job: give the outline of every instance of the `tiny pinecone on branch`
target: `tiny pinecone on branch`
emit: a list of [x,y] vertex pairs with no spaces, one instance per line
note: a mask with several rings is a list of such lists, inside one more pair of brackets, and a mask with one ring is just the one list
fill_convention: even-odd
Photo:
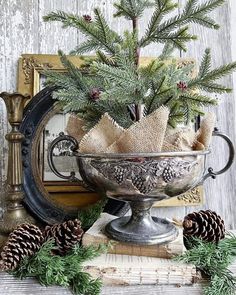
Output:
[[98,88],[92,88],[89,93],[89,96],[92,101],[96,101],[99,100],[101,94],[101,90]]
[[58,253],[61,255],[65,255],[68,251],[72,249],[74,245],[80,242],[81,238],[83,234],[83,231],[81,227],[81,222],[77,219],[73,220],[66,221],[60,224],[56,224],[52,226],[47,226],[44,233],[46,240],[51,239],[49,238],[54,238],[56,246],[58,247]]
[[210,210],[206,210],[206,211],[201,210],[201,211],[188,214],[184,219],[183,223],[183,227],[184,231],[183,232],[185,237],[190,237],[190,236],[199,238],[205,241],[212,242],[218,242],[225,237],[225,227],[224,222],[221,217],[214,212]]
[[24,223],[20,225],[10,234],[1,254],[1,258],[0,265],[1,270],[7,271],[14,270],[18,265],[23,258],[27,256],[31,256],[35,254],[40,248],[44,241],[44,237],[42,231],[35,225],[27,223]]

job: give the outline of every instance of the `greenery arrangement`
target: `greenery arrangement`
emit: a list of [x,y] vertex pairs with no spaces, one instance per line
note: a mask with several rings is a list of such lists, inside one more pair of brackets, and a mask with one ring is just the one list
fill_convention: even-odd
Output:
[[[132,30],[126,30],[122,36],[110,28],[99,8],[94,9],[94,16],[87,15],[79,16],[59,11],[50,13],[44,17],[44,21],[58,21],[62,23],[64,28],[70,27],[77,29],[87,37],[86,41],[75,48],[72,53],[79,55],[92,51],[96,51],[96,57],[90,59],[86,58],[84,68],[76,68],[60,50],[59,54],[62,62],[68,72],[64,73],[47,72],[48,79],[46,84],[58,87],[54,94],[54,98],[61,101],[66,111],[76,112],[85,122],[85,128],[89,129],[96,124],[102,115],[107,112],[122,126],[127,128],[144,115],[148,115],[162,105],[166,106],[170,109],[169,125],[174,127],[179,123],[188,123],[198,115],[203,115],[203,106],[217,105],[217,99],[211,97],[212,93],[225,93],[232,90],[216,81],[236,69],[236,62],[228,64],[211,70],[211,58],[210,49],[206,49],[196,76],[192,78],[193,64],[180,66],[177,60],[173,59],[171,55],[175,49],[186,51],[186,43],[197,38],[189,32],[189,24],[194,23],[212,29],[218,29],[219,26],[208,14],[226,1],[222,0],[188,0],[182,11],[173,16],[178,4],[172,0],[121,0],[114,4],[116,11],[114,17],[123,17],[132,23]],[[140,61],[141,51],[153,42],[158,46],[163,46],[163,50],[159,57],[155,59],[147,65],[141,66]],[[144,35],[140,37],[139,26],[140,19],[148,9],[152,9],[152,14]],[[206,96],[202,91],[210,93]],[[143,113],[141,105],[145,107]]]
[[81,227],[85,230],[92,226],[92,225],[100,216],[103,211],[105,206],[107,202],[107,198],[106,197],[102,197],[104,198],[94,204],[89,206],[85,208],[80,210],[78,214],[78,217],[81,223]]
[[30,257],[25,257],[20,263],[16,270],[11,272],[14,276],[23,279],[27,277],[35,277],[43,286],[57,285],[70,288],[73,293],[79,295],[99,295],[102,284],[99,279],[93,280],[89,274],[83,271],[83,262],[94,258],[105,252],[109,246],[100,245],[100,248],[91,246],[87,247],[83,247],[78,244],[65,256],[56,255],[52,255],[56,248],[53,240],[49,240],[44,243],[38,252],[34,255]]
[[229,265],[233,262],[236,257],[236,238],[233,234],[228,234],[225,239],[222,240],[217,243],[202,241],[201,239],[192,237],[187,239],[187,248],[190,248],[184,254],[175,258],[178,261],[194,264],[197,267],[210,278],[209,286],[204,289],[204,295],[230,295],[235,294],[236,290],[236,279],[228,268]]

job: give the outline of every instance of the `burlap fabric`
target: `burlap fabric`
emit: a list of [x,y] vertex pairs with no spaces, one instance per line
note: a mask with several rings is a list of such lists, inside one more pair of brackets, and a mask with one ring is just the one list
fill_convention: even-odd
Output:
[[194,145],[196,141],[197,136],[192,127],[183,127],[183,128],[179,128],[173,129],[169,128],[166,133],[162,150],[163,151],[167,152],[168,151],[188,151],[192,150]]
[[195,150],[208,149],[212,139],[212,135],[215,125],[216,117],[214,113],[209,112],[206,115],[203,119],[200,125],[200,128],[197,133],[197,139],[196,143],[194,147]]
[[[131,127],[125,130],[114,121],[107,113],[103,115],[98,124],[85,135],[80,142],[80,147],[79,152],[84,153],[134,153],[169,152],[199,150],[207,150],[210,144],[215,124],[215,115],[212,113],[208,113],[203,119],[199,130],[195,133],[192,127],[185,127],[172,129],[167,127],[169,111],[166,107],[161,107],[154,112],[146,117],[142,118],[139,122],[134,123]],[[81,124],[81,120],[77,118],[71,117],[67,127],[68,133],[75,137],[79,141],[82,134],[81,128],[77,126]],[[77,124],[76,128],[73,124]]]
[[167,126],[169,115],[169,109],[165,107],[161,107],[155,111],[148,116],[143,118],[138,122],[135,123],[129,128],[123,132],[119,139],[110,146],[105,152],[110,153],[126,153],[156,152],[160,152],[162,147]]
[[103,152],[114,142],[119,138],[124,131],[124,129],[120,126],[106,113],[101,117],[101,118],[99,122],[84,136],[79,145],[79,152],[84,153],[96,153]]
[[67,124],[66,130],[67,134],[73,137],[79,142],[81,142],[80,141],[86,133],[83,129],[84,123],[84,121],[74,114],[71,114],[69,118]]

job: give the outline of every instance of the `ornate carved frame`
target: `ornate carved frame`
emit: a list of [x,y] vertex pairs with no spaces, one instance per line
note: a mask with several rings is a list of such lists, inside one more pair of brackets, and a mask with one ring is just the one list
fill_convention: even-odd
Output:
[[[31,54],[24,54],[19,58],[18,77],[18,91],[24,94],[28,94],[32,97],[38,93],[40,84],[40,75],[43,70],[47,69],[55,71],[65,71],[57,55]],[[79,193],[86,195],[86,191],[78,185],[61,182],[51,182],[46,185],[46,189],[53,194],[53,198],[60,200],[60,202],[67,204],[70,196]],[[203,187],[199,187],[181,196],[158,202],[156,206],[160,207],[171,206],[186,206],[201,205],[203,202]],[[71,56],[70,59],[75,65],[79,67],[83,62],[79,57],[75,56]],[[193,59],[185,59],[179,64],[194,63]],[[151,58],[148,57],[144,58],[143,57],[141,62],[143,65],[149,62]],[[98,198],[94,196],[95,200]],[[90,201],[91,203],[91,196]]]

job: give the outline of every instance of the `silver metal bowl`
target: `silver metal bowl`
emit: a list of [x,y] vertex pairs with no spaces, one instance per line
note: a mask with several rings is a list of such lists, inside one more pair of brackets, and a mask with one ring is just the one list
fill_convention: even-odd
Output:
[[[209,177],[215,178],[218,174],[224,173],[232,164],[234,156],[234,148],[230,139],[225,135],[216,130],[213,135],[222,137],[227,143],[229,147],[229,159],[226,165],[222,170],[215,172],[212,168],[206,169],[205,166],[206,158],[210,151],[170,152],[163,153],[107,154],[84,154],[77,152],[78,148],[78,144],[75,139],[63,134],[52,142],[49,152],[48,162],[51,168],[54,173],[61,178],[79,182],[90,189],[105,194],[110,198],[118,199],[129,202],[132,212],[132,216],[118,218],[108,224],[106,228],[107,234],[111,237],[118,240],[140,244],[158,244],[168,242],[176,238],[178,232],[172,224],[164,219],[151,217],[150,210],[154,202],[170,198],[185,192],[201,184]],[[57,170],[53,162],[53,149],[61,140],[70,140],[73,145],[74,155],[77,161],[82,181],[76,178],[73,172],[68,176],[61,175]]]

